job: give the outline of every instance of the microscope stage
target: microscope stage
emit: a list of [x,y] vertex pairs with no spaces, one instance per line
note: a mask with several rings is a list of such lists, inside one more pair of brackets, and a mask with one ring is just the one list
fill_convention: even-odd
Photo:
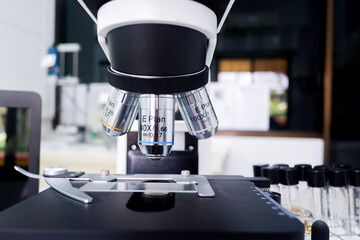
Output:
[[90,204],[80,203],[58,193],[52,189],[48,189],[0,213],[0,239],[13,239],[14,235],[18,239],[63,239],[67,238],[108,239],[194,239],[202,238],[211,239],[264,239],[271,240],[292,239],[297,240],[304,239],[304,225],[251,183],[238,177],[234,178],[216,176],[208,176],[208,180],[215,193],[215,198],[203,198],[194,193],[174,193],[166,195],[147,195],[143,193],[115,192],[88,192],[95,200]]

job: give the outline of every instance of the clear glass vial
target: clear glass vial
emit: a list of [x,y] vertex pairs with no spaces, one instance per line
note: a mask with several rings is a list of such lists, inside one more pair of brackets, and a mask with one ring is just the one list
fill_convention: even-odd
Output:
[[351,230],[359,235],[360,231],[360,169],[353,169],[348,171],[349,188],[350,208],[350,212]]
[[295,206],[298,207],[299,205],[299,201],[298,182],[298,178],[297,169],[295,168],[281,168],[279,170],[280,188],[280,192],[282,196],[282,205],[287,208],[290,209]]
[[309,197],[311,204],[309,204],[309,209],[313,216],[314,220],[322,220],[328,223],[328,199],[327,186],[326,173],[324,169],[309,169],[306,171]]
[[329,220],[330,228],[332,228],[332,231],[336,233],[341,235],[350,233],[350,215],[349,198],[349,194],[347,176],[347,171],[343,169],[331,169],[329,172]]
[[309,197],[309,192],[306,176],[306,172],[307,170],[312,168],[311,165],[307,164],[298,164],[294,166],[297,170],[299,182],[298,184],[299,196],[299,207],[309,210],[310,210],[310,205],[311,205]]
[[272,167],[268,166],[266,167],[262,167],[261,170],[261,175],[264,177],[268,178],[270,181],[270,191],[280,193],[279,188],[279,168],[275,167]]

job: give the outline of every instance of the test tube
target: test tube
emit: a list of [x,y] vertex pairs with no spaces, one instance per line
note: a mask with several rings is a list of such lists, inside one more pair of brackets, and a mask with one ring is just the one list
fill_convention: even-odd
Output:
[[306,170],[311,169],[311,165],[307,164],[298,164],[294,166],[297,170],[297,173],[299,181],[298,185],[299,195],[299,207],[309,210],[310,210],[310,201],[309,196],[308,185],[306,179]]
[[297,169],[295,168],[280,168],[279,171],[280,188],[280,192],[282,196],[282,205],[290,210],[294,206],[298,207],[299,205],[299,201],[298,182]]
[[350,208],[350,214],[351,228],[354,233],[359,234],[360,232],[360,170],[358,169],[353,169],[348,171],[349,187]]
[[350,219],[349,202],[349,195],[347,177],[347,171],[343,169],[331,169],[329,172],[329,218],[330,216],[329,222],[330,226],[335,233],[340,235],[345,234],[350,234],[350,224],[349,217]]
[[308,169],[306,172],[307,177],[307,181],[309,192],[309,196],[311,203],[308,210],[313,214],[314,220],[319,220],[328,221],[328,197],[327,190],[326,185],[327,187],[326,173],[324,169]]
[[159,160],[169,154],[174,143],[174,119],[175,101],[173,95],[165,95],[143,94],[139,98],[139,106],[140,104],[139,117],[138,144],[141,151],[148,158],[155,160]]
[[138,112],[138,104],[139,94],[130,92],[123,91],[113,87],[112,86],[104,109],[103,114],[101,119],[103,128],[110,136],[120,136],[129,132],[135,118]]
[[261,170],[261,175],[264,177],[268,178],[270,181],[270,191],[280,193],[279,186],[279,168],[275,167],[271,167],[267,166],[268,167],[262,167]]
[[208,138],[212,136],[217,132],[218,126],[218,120],[211,102],[205,87],[203,87],[196,90],[190,91],[188,92],[175,94],[176,99],[181,114],[186,124],[190,134],[195,137],[199,139],[204,139]]

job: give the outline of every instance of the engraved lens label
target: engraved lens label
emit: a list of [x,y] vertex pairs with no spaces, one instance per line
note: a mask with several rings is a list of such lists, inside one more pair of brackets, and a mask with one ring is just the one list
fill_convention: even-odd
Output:
[[[152,144],[173,144],[172,133],[173,129],[172,128],[173,124],[171,123],[174,121],[172,116],[173,114],[173,110],[162,110],[158,109],[153,114],[149,109],[141,110],[140,129],[141,127],[141,139],[139,139],[139,143]],[[170,134],[167,133],[170,132]],[[169,127],[168,125],[169,122]]]
[[138,111],[138,100],[139,94],[126,92],[115,88],[112,88],[105,106],[101,120],[102,122],[103,128],[109,135],[114,136],[119,136],[124,134],[129,131]]
[[200,88],[200,89],[193,91],[182,93],[176,95],[176,99],[181,113],[184,120],[188,128],[190,134],[197,138],[201,139],[205,139],[211,137],[216,133],[218,125],[218,121],[214,110],[206,90],[205,88]]

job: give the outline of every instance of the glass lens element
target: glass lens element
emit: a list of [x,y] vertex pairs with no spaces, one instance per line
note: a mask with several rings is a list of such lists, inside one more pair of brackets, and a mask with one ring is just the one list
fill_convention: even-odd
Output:
[[138,111],[138,105],[139,93],[134,93],[128,92],[112,87],[109,95],[108,99],[104,108],[103,114],[101,119],[104,130],[111,136],[120,136],[129,132]]

